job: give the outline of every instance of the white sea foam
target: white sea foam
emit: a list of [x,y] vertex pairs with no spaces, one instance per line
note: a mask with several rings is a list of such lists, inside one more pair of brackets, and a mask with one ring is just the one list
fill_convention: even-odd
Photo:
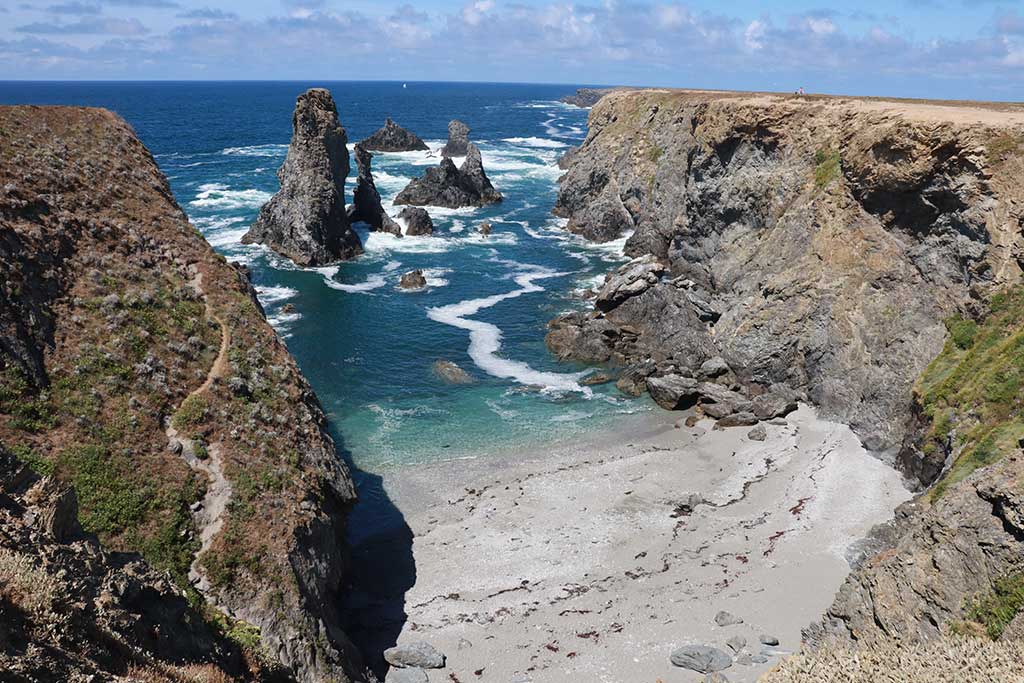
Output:
[[248,226],[231,230],[222,230],[206,235],[206,239],[211,246],[224,248],[239,245],[241,244],[241,240],[248,231]]
[[272,197],[270,193],[254,189],[238,190],[229,189],[226,185],[215,183],[199,185],[197,196],[189,205],[198,208],[222,210],[234,210],[246,208],[259,208]]
[[360,283],[348,284],[336,282],[332,276],[324,276],[324,283],[329,287],[333,289],[350,293],[362,293],[371,291],[385,286],[386,282],[386,278],[380,274],[374,274],[369,276],[366,280]]
[[384,269],[383,267],[384,272],[393,272],[401,267],[401,262],[392,260],[385,264]]
[[289,287],[281,286],[273,286],[259,285],[255,287],[260,302],[265,306],[273,305],[294,297],[298,294],[298,290]]
[[288,148],[288,144],[266,144],[262,145],[236,147],[232,147],[221,150],[221,154],[232,156],[265,157],[272,157],[285,156]]
[[511,138],[503,138],[503,142],[530,147],[546,149],[555,149],[567,147],[567,143],[562,142],[545,138],[535,137],[513,137]]
[[541,385],[545,391],[566,392],[578,392],[588,397],[593,394],[588,387],[581,386],[578,381],[585,373],[554,373],[535,370],[525,363],[500,357],[496,354],[501,347],[502,332],[497,326],[468,318],[484,309],[492,307],[506,300],[545,290],[534,281],[560,276],[565,274],[534,266],[523,266],[530,269],[513,277],[519,288],[509,292],[428,309],[427,314],[430,319],[470,332],[469,355],[476,365],[492,376],[511,380],[524,385]]
[[449,283],[445,276],[449,275],[452,271],[447,268],[429,268],[427,269],[423,269],[422,272],[427,282],[427,286],[431,288],[438,288],[448,285]]

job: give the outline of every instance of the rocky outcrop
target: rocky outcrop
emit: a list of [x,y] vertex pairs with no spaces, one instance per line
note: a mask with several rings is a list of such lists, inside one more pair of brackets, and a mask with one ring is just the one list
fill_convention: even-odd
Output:
[[467,384],[472,384],[474,381],[471,375],[458,365],[453,362],[445,360],[437,360],[432,365],[432,370],[435,375],[446,383],[458,385]]
[[459,157],[466,156],[468,152],[470,142],[468,137],[471,129],[463,122],[457,120],[453,120],[449,123],[448,130],[448,141],[442,149],[440,154],[444,157]]
[[427,282],[422,270],[417,269],[403,274],[400,279],[400,287],[404,289],[421,289],[426,287]]
[[51,477],[41,477],[0,445],[0,615],[0,669],[9,680],[39,681],[110,680],[130,667],[151,677],[146,680],[168,681],[191,670],[234,680],[259,680],[260,663],[254,660],[257,671],[249,672],[239,647],[207,624],[180,589],[136,555],[109,553],[79,527],[76,492]]
[[363,252],[358,236],[351,229],[346,213],[344,194],[344,183],[350,169],[346,132],[339,122],[337,108],[331,95],[326,89],[311,89],[298,97],[293,117],[293,133],[286,160],[277,173],[282,187],[261,210],[257,220],[243,238],[242,242],[264,244],[303,266],[317,266],[351,258]]
[[[5,312],[4,325],[23,314],[21,343],[0,348],[0,442],[39,472],[52,472],[58,486],[76,488],[81,526],[112,553],[139,553],[148,564],[208,606],[202,611],[229,619],[256,654],[301,683],[365,680],[359,656],[341,629],[338,608],[348,566],[344,543],[347,512],[355,501],[354,484],[329,435],[318,401],[279,337],[267,323],[246,275],[217,255],[188,222],[154,160],[124,121],[104,110],[57,107],[0,107],[0,128],[8,134],[0,161],[0,285],[6,300],[24,299],[24,306]],[[43,523],[55,540],[68,535],[67,514],[59,511]],[[187,633],[180,620],[165,635]],[[25,368],[39,368],[39,378]]]
[[874,542],[883,548],[866,559],[845,582],[822,621],[805,631],[805,641],[814,647],[835,643],[871,644],[895,639],[907,645],[934,640],[949,632],[953,625],[968,618],[967,611],[972,601],[988,595],[998,580],[1024,571],[1024,456],[1017,452],[1006,455],[998,464],[978,471],[934,500],[927,495],[901,507],[892,523],[874,531]]
[[578,88],[573,95],[564,96],[558,101],[568,104],[583,108],[589,108],[595,105],[606,95],[624,88],[611,87],[613,88]]
[[433,223],[428,211],[419,207],[409,206],[402,209],[398,214],[398,218],[402,219],[406,225],[406,234],[412,236],[424,236],[433,234]]
[[427,169],[422,177],[412,180],[407,187],[400,192],[393,202],[397,205],[404,204],[419,206],[428,205],[455,208],[470,206],[482,206],[502,201],[502,195],[493,186],[487,177],[482,164],[482,158],[479,150],[475,144],[470,143],[463,164],[457,168],[449,158],[444,158],[439,166]]
[[361,144],[357,144],[354,149],[358,170],[357,186],[354,191],[353,204],[347,209],[347,217],[350,222],[363,222],[370,226],[372,230],[380,232],[387,232],[398,236],[402,235],[401,227],[386,213],[382,206],[380,196],[373,179],[371,167],[372,156]]
[[1024,125],[1011,116],[1005,124],[983,111],[978,123],[937,107],[905,108],[847,100],[784,98],[649,90],[606,94],[590,113],[590,131],[562,179],[555,213],[566,219],[567,229],[599,242],[626,237],[625,254],[638,260],[610,278],[590,315],[571,314],[554,323],[548,341],[560,358],[634,366],[654,363],[648,375],[697,376],[701,364],[714,356],[723,359],[741,392],[751,398],[777,383],[807,395],[826,415],[849,423],[870,449],[897,449],[902,442],[914,380],[943,346],[946,317],[975,310],[985,291],[1018,280],[1024,200],[1009,171],[998,169],[1006,150],[1018,149]]
[[430,148],[415,134],[401,127],[390,118],[387,118],[384,126],[362,141],[360,144],[365,150],[387,152],[425,151]]

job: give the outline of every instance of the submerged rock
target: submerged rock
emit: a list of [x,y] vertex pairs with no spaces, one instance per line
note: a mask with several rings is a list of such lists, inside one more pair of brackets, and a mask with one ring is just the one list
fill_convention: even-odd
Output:
[[393,666],[403,668],[415,668],[430,669],[443,668],[445,664],[445,656],[428,643],[420,641],[415,643],[399,645],[385,650],[383,654],[385,660]]
[[404,289],[421,289],[427,286],[427,282],[422,270],[417,269],[403,274],[400,279],[400,286]]
[[481,206],[502,201],[502,195],[493,186],[484,172],[480,151],[475,144],[470,143],[466,157],[461,167],[456,167],[450,158],[443,159],[439,166],[427,169],[422,177],[414,179],[395,198],[394,203],[418,206],[430,205],[451,208],[457,208],[469,206]]
[[264,244],[302,266],[316,266],[351,258],[363,252],[361,242],[350,226],[344,202],[344,183],[350,169],[346,132],[339,122],[337,109],[330,92],[324,89],[311,89],[298,97],[293,117],[293,133],[286,160],[278,172],[281,188],[261,209],[257,220],[243,238],[241,242]]
[[433,223],[431,218],[426,210],[419,207],[410,207],[403,208],[397,216],[406,222],[406,235],[415,236],[431,235],[433,232]]
[[710,646],[696,645],[688,645],[676,650],[671,654],[670,659],[673,665],[706,674],[723,670],[729,668],[733,663],[732,658],[722,650]]
[[354,151],[358,169],[357,185],[354,191],[354,201],[347,211],[350,222],[364,222],[374,231],[391,233],[398,236],[402,235],[401,227],[383,209],[379,193],[376,187],[372,176],[371,165],[372,155],[360,144],[356,144]]
[[432,366],[433,373],[444,381],[451,384],[470,384],[474,382],[473,378],[462,368],[453,362],[445,360],[438,360]]
[[379,129],[359,144],[367,150],[387,152],[424,151],[430,149],[418,136],[395,123],[391,118],[387,118],[384,127]]
[[471,129],[465,124],[457,120],[453,120],[449,123],[448,130],[449,134],[447,143],[441,150],[442,157],[457,157],[466,156],[468,152],[469,139],[468,136]]

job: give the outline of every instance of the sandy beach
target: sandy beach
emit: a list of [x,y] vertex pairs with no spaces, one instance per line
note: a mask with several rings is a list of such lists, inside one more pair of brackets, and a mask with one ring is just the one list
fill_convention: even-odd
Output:
[[[821,616],[849,570],[852,546],[910,495],[895,470],[868,454],[848,427],[819,419],[811,407],[803,406],[784,421],[767,425],[766,441],[749,440],[747,427],[716,431],[709,419],[685,428],[678,412],[641,415],[629,428],[591,441],[521,456],[521,460],[479,458],[397,470],[384,476],[385,488],[411,529],[415,579],[404,595],[405,619],[398,642],[427,641],[448,656],[447,668],[430,672],[430,681],[552,682],[578,679],[622,683],[699,681],[703,676],[670,664],[669,653],[686,644],[708,644],[727,650],[726,641],[740,635],[748,643],[741,653],[768,661],[749,664],[744,656],[725,672],[731,681],[754,681],[784,654],[800,647],[800,629]],[[724,609],[744,622],[720,628],[714,619]],[[760,635],[776,636],[780,646],[764,647]]]

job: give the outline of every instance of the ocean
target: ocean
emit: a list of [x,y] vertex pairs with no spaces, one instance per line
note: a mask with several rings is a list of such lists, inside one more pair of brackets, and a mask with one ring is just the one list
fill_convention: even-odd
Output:
[[[377,472],[445,459],[483,457],[496,451],[541,452],[547,442],[614,426],[624,416],[652,410],[650,399],[626,399],[610,385],[587,387],[579,380],[593,369],[556,362],[543,345],[547,322],[561,312],[585,306],[579,292],[598,286],[607,270],[624,261],[621,242],[593,246],[566,232],[550,211],[557,195],[558,156],[585,138],[587,112],[556,101],[576,86],[393,82],[14,83],[0,83],[0,103],[65,104],[108,107],[129,121],[168,177],[177,200],[217,252],[248,266],[269,320],[287,344],[321,400],[342,452],[363,472]],[[276,172],[286,156],[295,97],[309,87],[326,87],[332,92],[351,145],[378,129],[388,116],[426,140],[432,151],[374,155],[373,172],[386,209],[408,181],[436,163],[451,118],[464,120],[482,151],[485,170],[506,199],[493,207],[454,210],[427,207],[435,223],[434,236],[401,238],[359,229],[366,253],[354,261],[325,268],[302,269],[262,247],[242,245],[239,240],[278,186]],[[455,362],[474,376],[471,385],[446,385],[430,369],[438,359]],[[426,291],[406,292],[397,287],[402,272],[422,268],[429,282]],[[476,231],[483,220],[491,221],[494,233],[485,238]],[[350,202],[356,171],[354,160],[346,189]]]

